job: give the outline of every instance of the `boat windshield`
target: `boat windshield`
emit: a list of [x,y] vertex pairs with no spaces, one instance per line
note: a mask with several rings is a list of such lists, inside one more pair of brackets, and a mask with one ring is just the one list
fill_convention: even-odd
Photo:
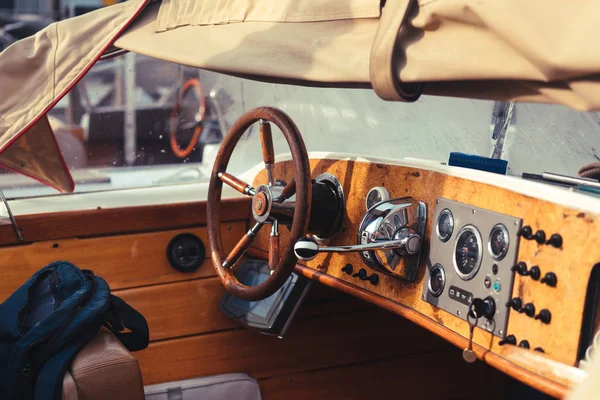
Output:
[[[259,82],[186,67],[130,53],[112,60],[97,63],[78,85],[53,108],[49,115],[62,152],[75,180],[77,192],[202,182],[208,181],[214,158],[224,134],[242,113],[258,106],[274,106],[288,113],[299,127],[309,152],[348,153],[359,156],[395,159],[416,158],[445,163],[452,151],[508,160],[510,174],[553,172],[574,175],[583,164],[600,160],[600,114],[579,112],[562,106],[487,101],[425,96],[415,103],[384,102],[372,90],[305,87]],[[261,162],[260,142],[257,127],[251,127],[237,146],[229,168],[232,173],[239,174]],[[8,198],[51,195],[57,192],[26,177],[5,171],[0,176],[0,185]],[[289,153],[284,136],[275,134],[276,154]]]

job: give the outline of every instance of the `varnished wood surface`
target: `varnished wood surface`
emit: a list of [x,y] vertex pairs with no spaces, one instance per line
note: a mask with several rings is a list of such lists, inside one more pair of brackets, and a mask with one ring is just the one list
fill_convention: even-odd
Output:
[[[195,234],[200,238],[208,250],[208,240],[206,228],[194,228],[187,230],[178,230],[84,239],[71,239],[39,242],[27,245],[0,248],[0,256],[3,260],[4,267],[0,269],[0,297],[2,301],[18,288],[38,270],[51,262],[59,260],[68,260],[83,269],[92,269],[97,275],[106,279],[112,290],[186,280],[201,277],[216,276],[207,252],[205,260],[196,272],[188,273],[179,272],[170,265],[166,256],[166,251],[169,241],[178,234],[186,232]],[[223,223],[224,245],[230,250],[245,231],[246,226],[245,222]]]
[[[207,224],[206,201],[174,204],[160,204],[149,206],[114,208],[26,215],[15,216],[25,242],[34,242],[79,237],[86,237],[162,230],[197,226]],[[250,215],[250,198],[245,198],[223,199],[223,208],[221,220],[225,222],[240,220],[246,220]],[[0,225],[0,246],[19,243],[12,226],[4,219]],[[117,191],[114,196],[119,196]]]
[[455,351],[409,355],[405,357],[388,358],[372,362],[367,365],[361,364],[344,365],[323,370],[303,372],[259,380],[261,393],[265,399],[303,400],[308,399],[480,399],[504,399],[502,383],[492,371],[488,371],[479,364],[465,364]]
[[[324,172],[333,173],[340,181],[345,191],[347,204],[346,214],[340,232],[332,238],[330,245],[354,244],[359,223],[365,212],[364,200],[369,189],[374,186],[385,186],[393,198],[411,196],[426,203],[428,207],[428,223],[421,265],[415,283],[407,283],[388,276],[380,275],[380,283],[377,287],[344,274],[340,269],[349,262],[357,268],[363,266],[359,254],[325,254],[308,263],[309,267],[414,311],[416,315],[425,316],[448,333],[445,337],[461,346],[463,342],[449,337],[455,334],[463,338],[468,337],[468,323],[421,300],[426,260],[428,256],[428,241],[431,235],[432,217],[436,197],[441,197],[524,219],[522,224],[532,226],[533,230],[544,229],[547,235],[560,232],[564,243],[561,249],[522,240],[517,260],[541,267],[542,274],[551,271],[557,274],[559,283],[555,289],[526,277],[516,276],[513,296],[535,304],[537,310],[548,308],[553,313],[551,325],[547,325],[519,313],[511,312],[507,332],[516,336],[518,340],[528,339],[532,347],[542,347],[551,359],[570,365],[575,365],[587,284],[592,266],[600,260],[600,249],[594,242],[600,235],[600,218],[551,203],[492,186],[417,168],[338,160],[311,160],[312,179]],[[480,347],[497,355],[502,351],[497,338],[477,328],[473,339]],[[280,179],[289,179],[293,176],[289,162],[276,163],[275,172]],[[268,235],[261,233],[253,245],[263,250],[268,248]],[[263,170],[255,180],[254,185],[266,182],[266,175]]]
[[[148,384],[230,372],[250,372],[254,378],[270,377],[302,371],[404,355],[448,349],[448,345],[442,340],[408,321],[396,317],[386,311],[373,308],[364,312],[307,318],[294,321],[286,338],[282,339],[244,330],[236,330],[151,343],[148,349],[135,353],[142,367],[144,383]],[[402,338],[404,345],[395,346],[386,340],[372,340],[383,334],[388,338]],[[460,353],[456,351],[456,357],[460,357]]]
[[[409,307],[402,305],[331,276],[301,265],[297,265],[296,271],[301,274],[328,286],[340,290],[404,317],[416,323],[446,340],[461,349],[468,348],[468,339],[453,331],[434,320]],[[556,381],[550,379],[554,376],[545,376],[539,375],[537,370],[526,369],[515,361],[508,360],[502,356],[494,353],[475,343],[473,349],[477,356],[488,364],[496,368],[510,376],[521,381],[534,388],[557,398],[562,398],[568,393],[568,386],[565,380]],[[257,250],[252,253],[257,257],[261,257]]]
[[588,376],[587,372],[579,368],[571,366],[549,359],[545,354],[537,352],[533,352],[517,346],[509,345],[503,347],[501,355],[507,360],[518,364],[531,371],[535,371],[538,375],[547,377],[556,382],[560,382],[567,386],[572,386],[582,383]]
[[138,288],[116,291],[114,293],[144,315],[148,323],[150,332],[150,340],[153,341],[229,329],[238,327],[237,323],[230,319],[218,308],[225,291],[219,279],[215,277],[209,278],[155,285]]

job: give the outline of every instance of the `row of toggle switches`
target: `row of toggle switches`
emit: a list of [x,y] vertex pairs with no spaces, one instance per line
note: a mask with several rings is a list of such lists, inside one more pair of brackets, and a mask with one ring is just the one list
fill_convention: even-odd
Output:
[[[512,335],[507,335],[506,338],[500,341],[498,344],[502,346],[506,344],[515,345],[517,345],[517,340],[515,336],[511,334]],[[518,346],[523,348],[530,349],[530,344],[528,340],[521,340],[518,345]],[[543,348],[539,347],[537,347],[533,350],[539,352],[544,353],[544,352]]]
[[557,285],[557,277],[555,273],[551,272],[547,272],[541,280],[540,279],[541,275],[541,269],[537,266],[532,266],[529,270],[526,263],[522,261],[520,261],[510,269],[522,276],[528,276],[535,281],[539,280],[540,282],[549,286],[554,287]]
[[536,316],[535,311],[535,307],[533,303],[529,303],[523,304],[522,300],[518,297],[510,300],[505,305],[520,313],[523,313],[529,317],[533,317],[535,320],[539,320],[543,323],[548,324],[551,322],[551,312],[547,309],[542,309]]
[[539,244],[544,244],[552,246],[556,248],[560,248],[563,243],[562,236],[557,233],[552,234],[548,240],[546,240],[546,233],[542,230],[538,230],[534,235],[532,228],[529,226],[524,226],[518,231],[517,235],[522,237],[527,240],[535,240]]
[[370,282],[373,285],[377,285],[379,282],[379,276],[375,273],[369,275],[366,270],[367,269],[362,268],[356,273],[353,274],[353,267],[351,264],[347,264],[340,270],[345,273],[361,280]]

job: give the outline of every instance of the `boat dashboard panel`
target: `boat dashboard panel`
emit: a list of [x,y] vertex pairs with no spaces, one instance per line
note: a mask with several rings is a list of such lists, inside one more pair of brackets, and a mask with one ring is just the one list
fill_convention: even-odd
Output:
[[[467,346],[471,324],[476,324],[472,337],[476,356],[504,370],[514,366],[513,376],[524,370],[565,387],[573,383],[567,377],[538,370],[523,357],[512,357],[515,347],[528,351],[531,355],[576,368],[592,337],[585,333],[596,319],[590,312],[588,286],[594,286],[591,277],[594,266],[600,262],[600,247],[595,244],[600,234],[600,215],[567,206],[557,200],[564,189],[557,189],[556,201],[547,200],[495,183],[505,177],[489,174],[489,183],[423,167],[392,165],[347,159],[310,159],[313,180],[322,173],[333,174],[339,181],[345,194],[345,214],[338,232],[326,240],[319,240],[319,246],[343,246],[377,243],[381,235],[390,240],[398,239],[398,227],[404,226],[420,240],[407,247],[403,256],[417,258],[414,273],[407,273],[406,263],[397,263],[394,259],[399,254],[388,249],[352,252],[320,252],[311,261],[301,261],[297,269],[306,275],[388,308],[445,337],[459,347]],[[293,178],[293,164],[282,160],[273,167],[276,178],[285,181]],[[269,250],[269,234],[261,232],[254,243],[254,252]],[[255,187],[268,180],[264,170],[254,180]],[[423,225],[422,235],[415,234],[420,221]],[[281,234],[285,244],[285,228]],[[378,221],[374,228],[368,224]]]

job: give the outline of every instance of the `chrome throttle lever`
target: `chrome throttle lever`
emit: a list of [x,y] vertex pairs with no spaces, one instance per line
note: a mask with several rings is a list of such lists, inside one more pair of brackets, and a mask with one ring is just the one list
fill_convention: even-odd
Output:
[[416,253],[420,250],[421,244],[421,237],[407,228],[405,231],[397,235],[397,239],[391,240],[381,240],[366,244],[339,246],[320,247],[315,240],[308,238],[301,238],[294,246],[294,251],[297,258],[304,261],[309,261],[313,259],[320,253],[335,253],[358,252],[380,250],[393,250],[399,254],[404,255],[411,255]]

